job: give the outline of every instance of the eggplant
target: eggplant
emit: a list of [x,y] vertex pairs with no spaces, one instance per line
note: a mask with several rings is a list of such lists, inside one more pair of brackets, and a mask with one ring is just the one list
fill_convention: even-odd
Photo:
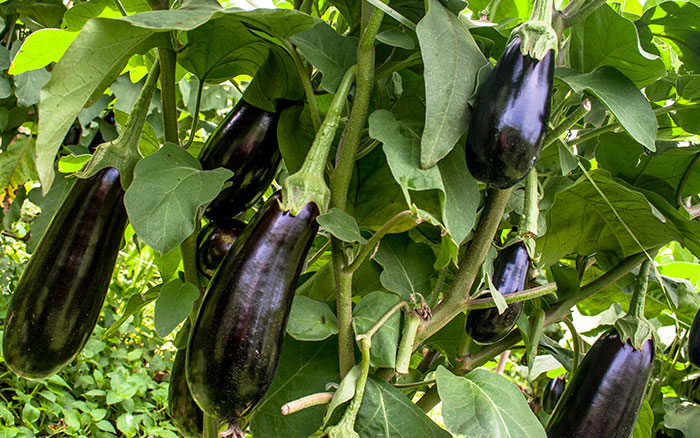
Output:
[[200,161],[204,170],[211,170],[222,166],[234,172],[234,176],[228,181],[232,184],[225,188],[209,205],[203,214],[212,221],[223,220],[233,217],[244,211],[264,194],[275,175],[281,159],[277,138],[277,123],[282,109],[287,103],[278,103],[277,112],[272,113],[253,106],[241,99],[215,130],[207,140],[200,155]]
[[[514,327],[524,307],[523,301],[509,304],[503,313],[499,314],[497,308],[477,309],[470,312],[467,319],[466,330],[475,342],[482,344],[490,344],[498,341],[507,335]],[[512,244],[500,251],[494,262],[493,284],[503,296],[524,290],[526,283],[530,265],[530,259],[523,241]]]
[[694,319],[693,323],[691,327],[690,332],[688,339],[688,354],[689,362],[695,366],[700,368],[700,309],[699,309]]
[[552,438],[628,438],[632,436],[650,377],[653,370],[655,352],[653,339],[646,340],[641,350],[634,349],[629,341],[623,343],[615,329],[611,329],[603,334],[593,345],[575,372],[553,412],[546,427],[547,437]]
[[186,350],[180,349],[177,353],[174,361],[169,384],[168,401],[168,414],[173,423],[184,436],[193,438],[202,436],[203,430],[203,414],[193,399],[191,395],[187,384],[185,366]]
[[13,372],[30,379],[38,379],[51,376],[76,357],[86,343],[96,324],[111,280],[127,220],[119,174],[115,168],[107,168],[88,179],[77,180],[56,213],[26,267],[11,298],[6,318],[3,341],[3,352],[6,363]]
[[230,219],[217,222],[211,222],[204,227],[197,236],[197,262],[200,273],[210,279],[226,254],[245,227],[245,223],[236,219]]
[[209,284],[188,341],[186,365],[188,384],[194,400],[205,413],[229,423],[234,423],[248,413],[267,391],[274,377],[279,360],[287,322],[298,278],[318,227],[315,219],[319,213],[317,206],[312,203],[305,205],[296,217],[280,209],[281,194],[277,192],[261,208],[225,256]]
[[565,389],[566,385],[565,380],[561,377],[556,377],[558,378],[551,379],[546,386],[543,392],[542,399],[542,407],[544,411],[551,414],[554,408],[561,397]]
[[469,171],[475,179],[500,189],[508,188],[525,178],[534,165],[539,156],[550,113],[554,66],[554,52],[549,50],[541,61],[521,53],[521,39],[515,36],[509,44],[493,70],[479,89],[474,110],[471,115],[467,137],[466,158]]

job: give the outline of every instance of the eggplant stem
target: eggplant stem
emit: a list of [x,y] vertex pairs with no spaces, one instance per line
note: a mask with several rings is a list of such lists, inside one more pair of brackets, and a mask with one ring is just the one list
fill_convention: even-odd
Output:
[[325,392],[321,393],[318,393],[305,396],[296,400],[291,401],[285,404],[281,408],[281,413],[285,416],[298,412],[309,407],[330,403],[335,393],[333,392]]
[[571,373],[572,376],[577,369],[580,362],[581,346],[581,339],[573,323],[568,316],[562,319],[562,321],[567,327],[571,333],[572,337],[573,351],[573,363]]

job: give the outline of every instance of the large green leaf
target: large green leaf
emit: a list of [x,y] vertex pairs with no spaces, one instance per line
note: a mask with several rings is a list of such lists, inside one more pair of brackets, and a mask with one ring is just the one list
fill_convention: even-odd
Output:
[[673,120],[686,131],[695,134],[700,134],[700,108],[694,106],[700,99],[700,74],[693,74],[691,75],[682,75],[677,78],[676,86],[678,97],[675,105],[683,105],[684,107],[672,114]]
[[[364,295],[353,310],[353,322],[354,332],[358,335],[365,333],[385,315],[387,311],[400,301],[400,298],[393,294],[377,291]],[[372,337],[372,343],[370,353],[371,357],[370,364],[374,367],[387,367],[391,368],[395,367],[396,351],[398,346],[401,317],[401,312],[396,312],[386,322]]]
[[221,17],[208,22],[187,33],[188,42],[184,51],[178,55],[178,60],[183,67],[196,75],[200,80],[215,83],[225,81],[240,74],[252,76],[265,61],[268,55],[268,43],[252,33],[242,24],[227,17]]
[[687,401],[682,401],[676,397],[665,397],[663,401],[663,405],[665,413],[663,419],[665,426],[671,429],[681,430],[686,438],[700,438],[700,405]]
[[688,1],[665,1],[653,8],[646,11],[638,21],[639,34],[646,47],[650,47],[652,39],[658,39],[673,50],[675,55],[665,54],[663,58],[669,60],[668,68],[671,68],[671,59],[676,57],[683,63],[682,72],[700,73],[700,32],[696,24],[700,21],[700,6]]
[[465,377],[455,376],[443,367],[439,367],[436,375],[438,391],[442,402],[442,413],[447,429],[454,434],[462,434],[474,438],[487,438],[546,437],[544,429],[537,418],[530,409],[520,389],[512,382],[500,375],[481,369],[474,370]]
[[339,375],[336,346],[337,341],[334,337],[322,342],[300,342],[290,338],[285,339],[279,365],[273,382],[265,397],[255,409],[250,424],[251,430],[256,438],[307,438],[320,428],[325,408],[323,405],[310,407],[288,416],[281,415],[281,407],[286,403],[311,394],[326,391],[326,385],[331,382],[339,382]]
[[666,76],[664,62],[656,56],[642,51],[636,27],[633,23],[616,12],[608,4],[603,4],[581,24],[577,25],[574,29],[570,46],[571,66],[583,72],[592,72],[595,68],[605,65],[613,67],[635,83],[640,88],[653,82],[659,77]]
[[193,283],[183,283],[180,279],[175,279],[163,285],[155,304],[154,317],[154,327],[159,336],[164,337],[171,333],[179,324],[185,320],[192,311],[194,302],[200,295],[199,289]]
[[[677,228],[652,205],[643,195],[628,188],[613,180],[608,172],[602,169],[589,172],[592,182],[584,175],[573,185],[557,194],[555,204],[546,212],[547,233],[537,240],[537,252],[541,254],[541,263],[549,266],[570,253],[587,255],[606,250],[613,251],[625,257],[656,246],[682,238]],[[615,209],[613,210],[600,194],[599,189]]]
[[656,151],[655,141],[658,123],[650,104],[646,98],[631,81],[614,68],[608,67],[600,67],[589,73],[582,74],[566,69],[557,69],[557,77],[571,87],[574,92],[580,94],[585,91],[600,99],[613,114],[625,130],[629,133],[631,137],[651,151]]
[[195,230],[195,221],[199,207],[213,200],[219,192],[226,180],[233,175],[229,169],[220,168],[209,171],[203,171],[198,160],[182,149],[169,143],[156,152],[138,162],[134,170],[134,178],[125,195],[124,202],[131,224],[141,239],[158,252],[164,253],[173,249]]
[[398,235],[388,235],[383,238],[374,258],[384,269],[380,277],[383,286],[389,290],[396,293],[406,301],[410,301],[412,294],[418,293],[427,298],[431,293],[430,278],[434,272],[433,267],[435,256],[432,250],[425,244],[413,242],[405,233]]
[[294,298],[287,326],[287,333],[294,338],[300,341],[321,341],[338,332],[336,316],[327,304],[323,302],[317,301],[302,295],[297,295]]
[[[700,147],[678,147],[669,149],[660,154],[645,154],[643,147],[625,134],[607,133],[600,137],[595,153],[599,166],[610,171],[613,176],[621,178],[633,186],[658,193],[671,204],[676,204],[676,192],[685,171],[693,159],[700,151]],[[700,192],[700,167],[696,166],[689,175],[683,190],[682,197],[691,196]]]
[[19,51],[12,60],[12,64],[8,72],[14,75],[41,68],[59,60],[73,41],[78,36],[78,32],[59,29],[43,29],[30,34],[24,41]]
[[381,379],[370,377],[366,383],[363,400],[355,424],[355,430],[361,438],[414,438],[418,437],[425,438],[450,438],[450,434],[439,427],[400,391]]
[[479,70],[485,65],[486,61],[460,16],[455,16],[442,6],[439,0],[430,0],[428,12],[416,28],[425,68],[426,95],[427,99],[425,125],[420,144],[420,166],[425,169],[430,168],[449,153],[468,127],[469,113],[468,101],[475,89]]
[[290,39],[312,65],[316,67],[322,74],[321,86],[331,93],[335,92],[348,68],[357,63],[357,39],[340,35],[331,27],[324,22],[319,22],[308,30],[293,35]]
[[358,242],[365,245],[368,241],[361,235],[358,224],[353,217],[338,208],[332,208],[317,218],[317,221],[321,228],[327,231],[340,240],[347,242]]

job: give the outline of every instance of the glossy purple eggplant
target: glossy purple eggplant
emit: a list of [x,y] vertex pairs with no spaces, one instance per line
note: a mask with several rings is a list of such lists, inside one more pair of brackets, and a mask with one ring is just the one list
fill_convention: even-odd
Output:
[[315,219],[320,214],[315,204],[307,204],[296,217],[279,209],[280,193],[276,192],[257,213],[226,255],[211,280],[190,335],[187,351],[187,378],[193,398],[204,412],[226,422],[232,423],[246,415],[265,394],[273,380],[279,359],[287,321],[299,275],[318,227]]
[[546,426],[546,430],[548,438],[628,438],[632,436],[647,386],[653,370],[655,352],[653,339],[646,340],[641,350],[635,350],[629,342],[623,343],[615,329],[611,329],[603,334],[594,344],[584,358],[572,377]]
[[197,260],[200,273],[206,277],[211,278],[228,250],[230,249],[237,238],[242,232],[245,227],[245,223],[236,219],[231,219],[214,222],[211,222],[204,227],[198,235],[197,242]]
[[562,375],[561,376],[550,380],[547,384],[543,392],[541,405],[544,411],[551,414],[564,391],[566,386],[566,383]]
[[55,215],[27,265],[12,296],[6,318],[3,342],[3,354],[8,367],[16,373],[27,378],[36,379],[51,376],[76,357],[87,341],[95,326],[111,280],[127,219],[123,201],[124,193],[120,184],[119,172],[113,168],[107,168],[88,179],[77,180]]
[[[515,302],[509,304],[505,311],[499,315],[497,308],[478,309],[470,312],[467,319],[466,328],[473,340],[481,344],[488,344],[496,342],[506,336],[514,327],[523,309],[524,302]],[[522,242],[518,242],[501,250],[495,260],[492,280],[493,284],[503,296],[524,290],[529,272],[530,260],[526,247]]]
[[186,378],[185,363],[186,355],[185,350],[178,350],[174,361],[169,384],[168,401],[168,414],[171,420],[184,436],[194,438],[202,436],[203,426],[203,414],[194,401],[189,390]]
[[231,218],[245,210],[264,194],[275,175],[281,159],[277,138],[277,123],[284,103],[279,103],[276,114],[266,111],[249,104],[241,99],[211,135],[202,150],[200,161],[204,170],[210,170],[221,166],[234,172],[234,176],[228,181],[232,184],[227,187],[210,203],[205,212],[205,216],[213,221]]
[[553,83],[554,61],[554,53],[550,50],[541,61],[522,54],[520,48],[520,38],[516,37],[509,44],[490,75],[479,88],[475,107],[472,113],[467,137],[466,156],[469,171],[475,179],[501,189],[511,187],[525,177],[533,167],[540,153],[549,118]]
[[688,339],[688,356],[690,363],[700,368],[700,308],[695,317],[692,325],[690,331]]

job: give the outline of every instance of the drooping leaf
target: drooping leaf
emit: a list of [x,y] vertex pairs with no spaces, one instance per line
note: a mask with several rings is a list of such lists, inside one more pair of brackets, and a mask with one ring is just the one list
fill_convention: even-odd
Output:
[[221,168],[209,171],[203,171],[198,160],[180,148],[172,144],[167,144],[158,151],[139,161],[134,170],[134,179],[124,197],[124,203],[132,226],[141,239],[158,252],[164,253],[173,249],[195,230],[195,220],[199,207],[213,200],[222,188],[224,183],[233,173],[229,170]]
[[128,319],[138,313],[149,304],[156,300],[159,296],[163,285],[160,284],[141,294],[135,294],[131,296],[127,302],[123,312],[119,319],[112,324],[104,333],[102,337],[106,339],[117,333],[119,329],[126,321]]
[[522,393],[515,384],[502,376],[482,369],[474,370],[465,377],[455,376],[443,367],[439,367],[436,375],[438,391],[442,402],[442,413],[447,429],[454,434],[461,434],[476,438],[526,437],[531,438],[546,436],[543,426],[530,409]]
[[200,295],[199,289],[193,283],[183,283],[180,279],[175,279],[163,285],[155,304],[154,319],[154,327],[159,336],[164,337],[174,330],[179,324],[185,320],[192,311],[194,302]]
[[[353,327],[356,334],[364,334],[376,323],[401,299],[397,295],[376,291],[363,296],[353,310]],[[370,353],[370,365],[376,367],[394,367],[399,339],[399,333],[401,318],[401,312],[395,312],[372,337],[372,343]]]
[[393,438],[411,438],[415,437],[428,438],[449,438],[450,434],[438,426],[401,392],[383,380],[373,377],[367,379],[363,400],[355,424],[355,431],[363,438],[374,438],[378,437]]
[[287,326],[287,333],[294,338],[300,341],[320,341],[338,333],[337,320],[334,313],[326,303],[314,300],[305,296],[297,295],[294,298]]
[[433,266],[435,259],[434,253],[427,245],[413,242],[406,234],[390,235],[384,237],[374,258],[384,269],[380,277],[383,286],[389,290],[396,293],[405,301],[410,301],[410,294],[420,293],[426,299],[431,293],[430,277],[433,273]]
[[322,229],[326,230],[339,239],[346,242],[358,242],[362,244],[367,243],[367,240],[361,235],[357,223],[353,217],[338,208],[333,208],[317,218],[317,221]]
[[311,407],[287,416],[282,416],[280,408],[286,403],[307,395],[326,391],[326,385],[330,382],[339,382],[339,375],[336,346],[338,341],[333,337],[322,342],[300,342],[288,337],[285,341],[276,375],[265,397],[256,408],[250,422],[250,428],[256,438],[306,438],[318,430],[321,425],[325,406],[321,405]]
[[468,101],[475,89],[478,71],[487,62],[463,21],[443,7],[439,0],[430,0],[428,12],[416,28],[425,68],[426,95],[427,99],[425,127],[422,135],[420,149],[420,164],[423,169],[430,168],[449,153],[468,127],[469,110]]
[[642,405],[640,412],[634,431],[632,438],[651,438],[654,424],[654,415],[649,403],[645,400]]
[[634,84],[617,70],[610,67],[605,66],[596,69],[589,73],[577,73],[571,70],[563,69],[557,69],[557,77],[570,86],[575,93],[588,92],[600,99],[613,114],[631,137],[651,151],[657,150],[655,145],[657,126],[657,120],[649,102]]
[[[541,263],[548,265],[571,253],[586,255],[605,250],[613,251],[625,257],[656,246],[681,238],[678,229],[642,195],[614,181],[608,172],[602,169],[589,172],[592,182],[584,175],[573,185],[557,194],[555,204],[546,212],[547,233],[537,240],[537,251],[541,256]],[[600,190],[615,209],[613,210],[597,190]]]
[[331,93],[335,92],[348,68],[357,63],[357,38],[342,36],[326,23],[321,21],[316,24],[311,28],[293,35],[290,39],[312,65],[318,69],[322,74],[321,86]]
[[355,394],[357,380],[360,374],[361,370],[359,365],[355,365],[343,378],[334,394],[332,399],[328,406],[323,422],[324,428],[328,421],[337,407],[353,398]]
[[663,61],[658,57],[642,50],[636,27],[631,21],[614,11],[611,6],[604,4],[593,13],[581,24],[575,26],[572,35],[571,50],[571,67],[586,73],[604,65],[613,67],[641,88],[654,82],[657,78],[665,75],[665,69]]
[[288,54],[277,47],[275,47],[270,50],[267,58],[247,88],[244,94],[244,99],[249,103],[259,108],[272,112],[276,110],[275,100],[282,98],[289,100],[300,100],[303,95],[303,90],[293,62],[291,58]]
[[5,150],[0,153],[0,208],[8,208],[15,196],[15,192],[25,183],[29,180],[37,178],[34,160],[34,139],[25,135],[19,135],[11,145]]

